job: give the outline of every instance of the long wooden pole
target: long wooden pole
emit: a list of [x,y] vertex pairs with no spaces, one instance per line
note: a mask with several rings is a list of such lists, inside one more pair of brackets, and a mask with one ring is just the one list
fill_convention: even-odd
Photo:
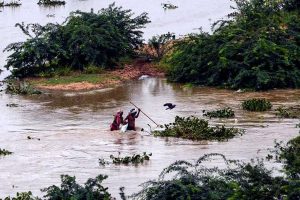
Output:
[[138,107],[134,104],[135,103],[129,102],[138,109],[139,109],[141,113],[142,113],[155,124],[158,126],[159,126],[157,123],[146,114]]

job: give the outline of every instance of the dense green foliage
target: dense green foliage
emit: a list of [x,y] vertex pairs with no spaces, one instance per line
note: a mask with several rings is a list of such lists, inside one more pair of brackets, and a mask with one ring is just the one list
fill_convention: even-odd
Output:
[[5,149],[1,149],[0,147],[0,156],[4,156],[12,154],[13,153]]
[[226,87],[235,89],[242,88],[250,88],[258,90],[264,90],[274,88],[295,88],[300,86],[300,22],[299,1],[295,0],[280,0],[276,1],[262,0],[234,0],[236,4],[235,11],[229,15],[229,19],[217,21],[214,25],[215,31],[211,34],[203,32],[196,34],[192,34],[178,41],[171,52],[162,59],[161,64],[169,66],[168,79],[171,81],[204,85]]
[[233,110],[229,107],[227,107],[225,108],[213,111],[207,111],[203,110],[203,116],[205,116],[211,118],[231,118],[235,116],[235,114]]
[[154,135],[156,136],[167,137],[177,137],[185,139],[198,140],[216,140],[221,141],[230,139],[238,135],[242,135],[244,131],[236,128],[226,128],[223,124],[222,126],[210,127],[208,123],[208,121],[193,116],[189,117],[180,117],[176,116],[175,121],[176,122],[164,125],[165,129],[162,131],[154,131]]
[[119,59],[125,56],[129,56],[134,54],[134,50],[138,48],[142,43],[142,33],[140,29],[149,22],[146,12],[134,18],[131,10],[125,10],[112,4],[107,9],[101,9],[98,13],[90,12],[89,13],[78,11],[72,13],[62,25],[49,23],[44,26],[37,24],[16,24],[29,38],[25,42],[13,43],[7,46],[5,50],[14,52],[8,58],[5,67],[12,70],[12,75],[18,77],[39,76],[39,74],[50,74],[57,69],[69,67],[73,70],[82,70],[91,65],[102,68],[111,67],[115,67]]
[[242,103],[242,107],[244,110],[256,112],[261,112],[269,110],[273,107],[272,106],[271,102],[263,98],[263,99],[254,98],[252,99],[246,100]]
[[5,1],[0,2],[0,8],[3,7],[16,7],[21,6],[21,5],[20,1],[18,1],[12,0],[11,2],[7,3],[3,2]]
[[[284,168],[285,172],[290,178],[300,180],[300,136],[297,137],[289,141],[286,145],[282,145],[281,143],[277,143],[276,146],[276,160],[282,163],[283,163]],[[299,196],[300,194],[300,189],[299,191]]]
[[282,118],[300,118],[300,106],[284,107],[282,106],[276,109],[276,115]]

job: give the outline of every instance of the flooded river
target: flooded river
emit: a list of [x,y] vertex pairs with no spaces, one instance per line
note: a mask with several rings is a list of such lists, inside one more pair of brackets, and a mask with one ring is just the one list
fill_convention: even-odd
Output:
[[[167,83],[164,79],[152,79],[134,81],[115,88],[88,92],[68,92],[29,97],[17,96],[11,96],[0,92],[0,148],[4,148],[14,152],[12,155],[0,158],[0,197],[14,194],[18,191],[26,191],[31,190],[36,195],[41,195],[39,189],[50,185],[59,183],[61,174],[75,175],[80,183],[99,174],[105,174],[110,177],[104,182],[114,196],[118,196],[119,187],[124,186],[128,195],[141,189],[138,185],[148,180],[156,178],[164,167],[175,161],[181,159],[192,161],[207,153],[222,153],[230,158],[248,161],[252,158],[263,157],[267,154],[267,149],[273,147],[274,139],[286,141],[297,135],[299,131],[294,127],[298,120],[284,120],[276,118],[273,112],[262,114],[243,112],[240,107],[241,100],[251,97],[264,97],[272,101],[275,107],[282,105],[294,105],[300,103],[300,90],[277,90],[261,93],[249,93],[243,94],[232,91],[207,88],[185,88],[179,85]],[[228,126],[234,126],[246,129],[246,134],[225,142],[194,142],[178,139],[163,139],[150,136],[144,132],[122,134],[108,131],[113,115],[118,109],[122,109],[126,112],[131,108],[130,101],[134,102],[156,121],[161,124],[172,122],[176,115],[185,116],[192,115],[201,116],[203,109],[209,110],[226,106],[232,107],[236,112],[236,119],[222,120],[211,120],[211,124],[220,124],[224,123]],[[116,4],[133,9],[135,13],[148,12],[152,22],[145,30],[145,39],[157,34],[168,32],[174,32],[178,35],[184,34],[194,31],[201,26],[209,32],[211,20],[218,19],[229,12],[229,0],[199,0],[171,1],[180,8],[174,10],[164,11],[161,6],[162,0],[147,1],[143,0],[115,0]],[[24,37],[19,29],[15,28],[14,24],[18,22],[33,23],[62,22],[70,12],[78,9],[88,11],[92,8],[96,10],[103,8],[114,1],[102,0],[68,0],[66,6],[54,8],[42,8],[37,6],[35,2],[25,0],[20,8],[4,8],[0,14],[1,50],[11,42],[22,41]],[[119,151],[123,155],[146,152],[153,153],[151,161],[144,165],[138,167],[132,166],[117,166],[111,165],[101,168],[98,163],[99,158],[109,159],[109,154],[117,155]],[[142,115],[137,121],[138,128],[148,128],[147,124],[152,122]],[[176,110],[165,111],[162,105],[168,101],[177,104]],[[0,66],[4,65],[7,54],[0,52]],[[6,107],[12,103],[18,104],[18,107]],[[28,140],[28,136],[41,140]],[[3,72],[0,77],[4,77],[9,73]],[[55,14],[55,17],[47,17],[48,14]]]
[[[148,180],[156,178],[164,167],[179,159],[194,160],[205,154],[215,152],[224,154],[230,158],[248,161],[252,158],[266,156],[268,149],[273,147],[274,139],[286,141],[297,135],[299,131],[294,127],[298,120],[284,120],[276,118],[273,112],[261,114],[245,112],[240,109],[240,101],[250,97],[265,97],[271,100],[275,106],[300,104],[300,90],[283,90],[261,93],[253,93],[241,94],[231,91],[208,88],[195,88],[189,89],[176,85],[167,83],[164,79],[153,79],[134,81],[115,88],[90,92],[50,94],[28,97],[0,95],[1,107],[1,135],[0,140],[1,148],[12,150],[14,154],[0,159],[0,192],[1,196],[21,191],[31,190],[36,194],[40,194],[39,189],[50,185],[59,183],[59,175],[64,174],[76,175],[80,183],[99,174],[106,174],[110,176],[104,183],[116,197],[120,186],[125,186],[128,194],[140,190],[138,185]],[[234,126],[246,129],[245,135],[232,139],[227,142],[194,142],[178,139],[165,139],[153,137],[144,132],[122,134],[108,131],[114,113],[120,108],[126,112],[131,108],[130,101],[134,102],[156,121],[161,124],[171,122],[176,115],[184,116],[193,115],[201,117],[203,109],[213,109],[225,106],[231,106],[236,112],[236,118],[225,120],[211,120],[212,124],[224,123],[228,126]],[[109,159],[109,154],[117,155],[119,151],[123,155],[146,152],[154,154],[150,162],[139,167],[131,166],[117,166],[111,165],[101,168],[98,163],[98,158]],[[145,116],[141,115],[137,122],[139,128],[148,128],[148,123],[154,126]],[[166,102],[172,102],[178,105],[175,110],[165,111],[162,105]],[[5,107],[9,103],[16,103],[20,107]],[[41,140],[28,140],[27,136],[39,138]]]

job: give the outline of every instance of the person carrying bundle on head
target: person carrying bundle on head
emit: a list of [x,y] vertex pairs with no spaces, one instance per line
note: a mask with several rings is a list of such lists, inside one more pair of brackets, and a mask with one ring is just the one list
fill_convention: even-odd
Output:
[[128,125],[127,130],[134,130],[134,131],[136,130],[135,125],[135,119],[139,117],[140,109],[136,110],[138,109],[132,108],[134,109],[131,109],[129,113],[125,119],[125,124],[127,123]]
[[114,117],[113,123],[110,125],[110,130],[113,131],[118,130],[120,129],[120,125],[123,124],[124,120],[123,122],[123,112],[121,109]]

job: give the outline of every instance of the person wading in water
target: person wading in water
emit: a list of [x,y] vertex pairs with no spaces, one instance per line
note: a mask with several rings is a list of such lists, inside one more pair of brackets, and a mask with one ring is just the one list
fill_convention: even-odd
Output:
[[135,109],[131,109],[128,115],[125,119],[125,124],[128,123],[127,131],[128,130],[132,130],[136,131],[135,124],[135,119],[139,117],[140,109],[138,109],[138,111]]
[[124,120],[123,122],[123,111],[120,111],[114,116],[114,120],[110,127],[110,130],[113,131],[118,130],[120,129],[120,125],[123,124]]

